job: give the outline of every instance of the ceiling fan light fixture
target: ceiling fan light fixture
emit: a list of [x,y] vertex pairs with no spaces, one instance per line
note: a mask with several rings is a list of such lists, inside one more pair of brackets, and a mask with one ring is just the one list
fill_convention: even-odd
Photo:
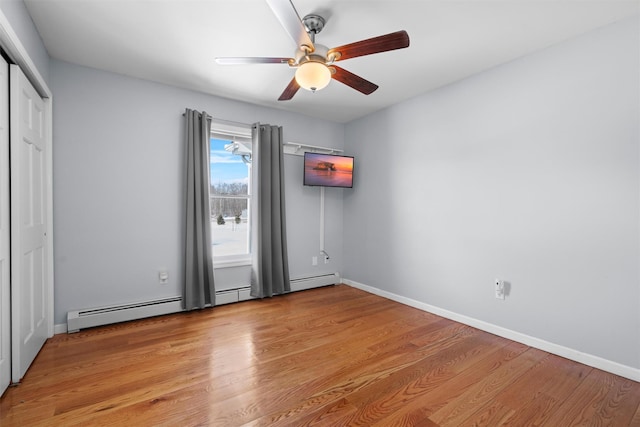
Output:
[[331,79],[331,72],[325,64],[320,62],[310,61],[300,65],[296,71],[295,78],[300,87],[313,92],[325,88],[329,83]]

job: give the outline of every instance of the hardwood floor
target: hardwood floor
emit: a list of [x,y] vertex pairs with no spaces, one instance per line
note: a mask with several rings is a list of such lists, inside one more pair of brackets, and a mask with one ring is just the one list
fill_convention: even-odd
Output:
[[237,426],[311,425],[422,426],[640,426],[640,383],[609,374],[344,285],[295,293],[261,301],[249,301],[197,312],[177,314],[56,336],[48,341],[20,385],[9,389],[0,401],[0,426]]

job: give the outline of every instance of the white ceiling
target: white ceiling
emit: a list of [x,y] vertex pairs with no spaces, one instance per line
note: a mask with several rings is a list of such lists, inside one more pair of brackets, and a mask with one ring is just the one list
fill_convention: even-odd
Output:
[[437,88],[596,28],[638,13],[640,1],[536,0],[472,0],[466,1],[392,0],[293,0],[300,16],[315,12],[325,17],[328,23],[315,42],[333,47],[404,29],[410,34],[411,46],[406,49],[346,60],[340,66],[379,85],[379,89],[368,97],[336,81],[314,94],[301,89],[291,101],[281,102],[277,99],[293,76],[294,70],[282,64],[223,66],[215,63],[214,58],[220,56],[256,56],[291,57],[296,47],[264,0],[24,0],[51,58],[260,105],[292,111],[339,122],[347,122],[421,93]]

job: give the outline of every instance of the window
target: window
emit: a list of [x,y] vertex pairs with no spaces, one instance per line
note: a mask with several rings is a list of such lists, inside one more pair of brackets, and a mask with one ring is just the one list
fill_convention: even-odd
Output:
[[212,136],[210,142],[210,195],[213,260],[215,264],[245,264],[250,262],[250,222],[251,196],[250,188],[251,168],[251,150],[250,129],[244,131],[250,134],[232,136],[215,128],[212,122]]

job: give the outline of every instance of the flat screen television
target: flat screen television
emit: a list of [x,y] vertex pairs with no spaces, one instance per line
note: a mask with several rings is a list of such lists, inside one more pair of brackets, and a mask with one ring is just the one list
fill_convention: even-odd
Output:
[[354,158],[350,156],[304,152],[304,185],[309,186],[320,186],[331,187],[352,188],[353,182]]

